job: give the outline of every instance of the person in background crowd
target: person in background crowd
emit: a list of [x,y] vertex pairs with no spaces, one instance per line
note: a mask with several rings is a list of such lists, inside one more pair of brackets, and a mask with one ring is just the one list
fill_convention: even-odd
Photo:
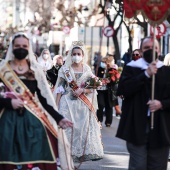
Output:
[[94,63],[93,64],[94,68],[94,72],[96,72],[96,70],[98,63],[98,52],[95,52],[94,55]]
[[73,130],[66,130],[66,134],[68,139],[72,146],[72,152],[71,154],[73,158],[74,162],[82,162],[92,160],[98,160],[103,158],[103,148],[101,140],[101,135],[100,124],[96,117],[96,111],[98,107],[97,102],[97,96],[96,98],[97,93],[95,89],[91,88],[86,88],[85,84],[89,78],[95,75],[92,72],[90,67],[86,64],[88,59],[85,50],[83,42],[79,41],[73,42],[64,65],[63,65],[59,71],[58,78],[53,94],[60,113],[74,123]]
[[[101,60],[100,64],[98,68],[97,74],[96,76],[103,79],[104,80],[106,81],[103,81],[103,86],[99,89],[97,91],[98,95],[97,96],[98,106],[97,115],[98,119],[101,123],[101,125],[103,121],[103,117],[106,112],[106,117],[105,124],[107,127],[111,127],[110,126],[112,122],[112,106],[110,107],[108,100],[108,91],[107,84],[109,81],[108,82],[106,76],[107,70],[106,57],[103,57]],[[105,112],[104,110],[105,108]]]
[[142,51],[139,49],[135,49],[132,53],[132,60],[136,61],[137,60],[142,57]]
[[52,68],[53,64],[53,63],[50,53],[48,49],[44,49],[41,53],[42,54],[38,57],[37,61],[42,67],[44,72],[46,73],[46,71]]
[[54,56],[53,61],[53,67],[51,69],[47,70],[46,75],[47,79],[50,83],[51,84],[51,88],[53,88],[55,86],[58,76],[58,72],[61,67],[63,64],[63,57],[59,55],[55,55],[57,56]]
[[[127,148],[130,154],[129,165],[128,169],[132,170],[166,170],[170,143],[170,104],[170,87],[169,89],[170,81],[170,67],[164,66],[163,62],[156,59],[156,61],[152,61],[153,49],[153,37],[145,37],[141,43],[142,56],[143,57],[135,61],[132,61],[125,66],[123,71],[119,82],[118,87],[117,96],[123,96],[122,113],[117,132],[116,136],[122,139],[126,140]],[[151,100],[152,88],[152,76],[155,75],[155,83],[154,98],[155,99]],[[156,58],[159,56],[160,50],[159,42],[156,39],[155,44]],[[154,113],[154,118],[153,120],[150,113]],[[151,129],[151,118],[154,124]]]
[[[57,123],[63,129],[73,126],[73,123],[58,113],[56,106],[45,76],[42,70],[36,60],[31,46],[31,42],[26,34],[19,32],[14,35],[10,44],[5,60],[0,62],[0,73],[1,81],[3,81],[6,90],[0,98],[0,146],[0,170],[10,170],[19,169],[26,170],[30,169],[53,170],[57,169],[56,159],[58,156],[58,139],[62,139],[57,127]],[[60,160],[63,162],[64,157],[61,153]],[[4,68],[8,70],[4,72],[9,74],[3,74]],[[64,163],[67,164],[66,158]],[[37,95],[37,98],[33,97]],[[43,108],[39,105],[43,105]]]
[[122,60],[123,60],[125,65],[130,62],[132,58],[131,57],[131,53],[129,48],[127,52],[126,51],[122,58]]
[[97,52],[95,53],[94,62],[93,67],[94,65],[94,72],[96,76],[97,74],[99,66],[100,68],[100,63],[102,59],[101,52]]
[[[103,120],[104,113],[106,117],[105,122],[106,127],[110,127],[112,123],[113,117],[113,106],[117,106],[118,105],[117,96],[113,93],[115,93],[115,84],[113,81],[109,80],[108,76],[108,72],[116,68],[117,69],[117,65],[114,64],[114,62],[112,66],[111,61],[113,61],[113,57],[110,58],[112,58],[109,62],[109,58],[107,57],[103,58],[102,59],[100,65],[98,69],[98,72],[97,77],[103,79],[103,86],[99,89],[97,90],[98,94],[97,96],[98,102],[98,107],[99,107],[97,111],[97,115],[98,119],[102,124]],[[119,107],[119,111],[117,107],[116,113],[117,112],[121,113],[121,112]],[[115,68],[111,68],[114,67],[116,67]],[[115,108],[116,110],[116,107]]]
[[35,52],[36,56],[40,56],[41,52],[40,51],[39,44],[39,40],[36,40],[35,48]]
[[[116,83],[112,81],[110,83],[112,84],[111,88],[111,92],[110,90],[112,97],[114,96],[114,100],[112,101],[114,101],[114,105],[115,111],[117,113],[115,113],[117,117],[120,116],[121,116],[121,110],[119,105],[118,98],[116,95],[118,84],[118,80]],[[114,70],[118,71],[118,69],[119,69],[117,64],[115,64],[115,62],[114,55],[108,54],[106,62],[107,63],[108,71],[108,72]]]
[[170,66],[170,53],[169,53],[165,55],[164,59],[163,63],[164,61],[164,65]]

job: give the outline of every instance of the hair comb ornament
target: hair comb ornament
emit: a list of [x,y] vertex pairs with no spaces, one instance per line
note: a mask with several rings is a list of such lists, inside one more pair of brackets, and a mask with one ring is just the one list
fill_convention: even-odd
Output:
[[75,46],[81,46],[79,47],[83,46],[84,46],[84,45],[83,41],[73,41],[72,44],[75,48]]

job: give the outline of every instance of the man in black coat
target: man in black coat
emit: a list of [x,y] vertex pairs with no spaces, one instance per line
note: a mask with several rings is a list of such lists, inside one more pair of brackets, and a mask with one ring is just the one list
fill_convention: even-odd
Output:
[[[143,58],[136,61],[132,61],[125,66],[119,82],[118,88],[117,95],[123,97],[122,110],[122,114],[120,122],[118,128],[116,136],[122,139],[126,140],[127,148],[130,154],[129,165],[129,170],[167,170],[167,165],[168,155],[170,143],[170,75],[170,67],[164,66],[162,62],[158,60],[152,62],[153,42],[153,37],[147,37],[143,39],[141,45],[141,49],[143,53]],[[152,76],[155,75],[154,92],[154,100],[151,100],[152,82]],[[155,45],[156,57],[159,53],[159,44],[156,40]],[[154,126],[152,130],[151,126],[151,112],[155,113],[154,114],[154,120],[153,118]]]

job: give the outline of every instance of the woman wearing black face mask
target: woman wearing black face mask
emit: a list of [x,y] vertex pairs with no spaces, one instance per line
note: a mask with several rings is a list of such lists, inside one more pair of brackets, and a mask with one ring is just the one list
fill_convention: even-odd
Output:
[[[56,170],[56,159],[58,156],[58,148],[61,148],[60,152],[64,152],[64,148],[62,144],[57,148],[59,138],[60,140],[60,132],[58,131],[57,124],[64,129],[73,126],[72,122],[66,119],[56,111],[57,109],[45,76],[40,66],[36,60],[28,37],[23,33],[17,33],[13,38],[8,50],[5,60],[0,62],[0,77],[6,87],[7,91],[0,98],[0,169],[6,170],[15,169],[20,169],[24,170],[31,169],[52,170]],[[68,169],[72,170],[69,166],[73,167],[74,166],[67,163],[65,157],[60,157],[61,165],[65,165],[63,169]],[[39,106],[43,104],[43,108]],[[37,97],[35,100],[35,93]],[[7,147],[9,151],[6,151]]]
[[14,40],[12,41],[13,47],[13,59],[10,64],[14,71],[15,70],[17,72],[22,73],[28,71],[29,68],[27,62],[26,58],[28,54],[28,50],[29,46],[28,41],[26,38],[22,37],[19,37],[15,39],[15,42]]
[[13,53],[16,59],[20,60],[25,59],[28,54],[28,50],[23,48],[17,48],[13,50]]

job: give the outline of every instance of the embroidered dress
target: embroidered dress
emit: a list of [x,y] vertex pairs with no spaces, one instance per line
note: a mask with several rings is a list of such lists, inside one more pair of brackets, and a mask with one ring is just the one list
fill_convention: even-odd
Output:
[[[59,82],[56,88],[54,93],[62,93],[62,94],[59,105],[59,113],[70,120],[74,123],[73,129],[67,129],[66,131],[66,135],[71,145],[72,151],[72,155],[74,162],[81,162],[85,161],[102,159],[103,155],[103,148],[101,140],[101,136],[100,125],[96,117],[95,113],[92,113],[88,107],[81,100],[74,96],[72,90],[69,86],[66,80],[64,72],[64,65],[59,71]],[[83,66],[83,72],[74,72],[74,71],[71,66],[69,67],[70,73],[72,77],[79,87],[85,82],[86,82],[88,78],[92,76],[93,74],[91,71],[90,67],[85,64]],[[89,100],[93,105],[96,111],[97,109],[97,100],[96,96],[97,94],[96,90],[93,90],[93,93],[87,94],[86,95]]]
[[[63,130],[56,125],[63,119],[63,116],[58,113],[56,105],[44,73],[41,67],[37,62],[34,55],[29,37],[24,32],[17,32],[12,38],[5,59],[0,62],[0,77],[1,79],[10,91],[0,96],[0,170],[20,170],[18,169],[27,170],[57,170],[56,158],[59,156],[60,164],[61,168],[67,170],[65,169],[73,170],[74,168],[72,159],[70,157],[70,149]],[[17,44],[17,49],[21,52],[20,46],[26,47],[24,55],[19,54],[20,59],[22,58],[24,68],[22,72],[19,68],[19,64],[16,63],[18,55],[13,53],[13,46]],[[10,99],[13,92],[13,98],[15,95],[16,100]],[[19,98],[23,101],[20,106]],[[69,125],[69,121],[65,120],[68,123]],[[28,52],[27,56],[26,56],[27,50]],[[66,148],[68,152],[65,152]]]
[[[24,108],[20,114],[19,110],[15,110],[9,107],[10,103],[10,99],[6,99],[7,104],[0,107],[1,111],[0,122],[0,146],[1,144],[0,151],[0,169],[5,170],[21,169],[24,170],[30,169],[39,168],[39,170],[56,170],[56,158],[58,157],[57,148],[57,140],[43,125],[40,120],[35,117],[31,112],[31,111]],[[43,98],[40,94],[40,92],[37,88],[37,84],[36,80],[29,80],[29,78],[33,76],[31,71],[23,75],[19,75],[19,76],[26,86],[30,89],[33,94],[37,91],[37,93],[45,108],[47,105]],[[1,98],[1,105],[4,100],[5,99]]]

